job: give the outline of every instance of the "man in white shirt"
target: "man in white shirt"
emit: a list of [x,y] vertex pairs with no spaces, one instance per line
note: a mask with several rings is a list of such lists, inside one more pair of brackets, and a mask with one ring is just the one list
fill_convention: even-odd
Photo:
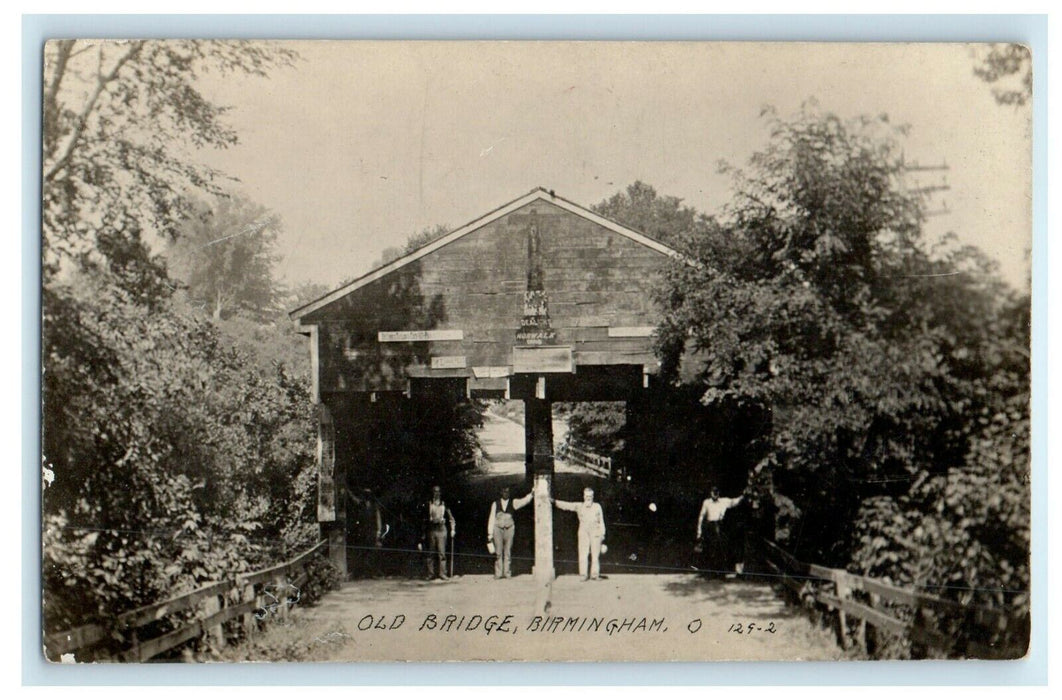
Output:
[[[729,509],[738,505],[744,499],[744,494],[736,498],[728,498],[720,497],[718,487],[711,487],[710,497],[704,500],[698,517],[696,529],[698,543],[702,538],[702,534],[706,534],[704,546],[704,553],[709,575],[714,571],[719,572],[724,571],[726,540],[721,527],[724,516]],[[706,520],[708,524],[706,533],[701,529]]]
[[514,512],[531,502],[533,494],[530,492],[522,498],[510,499],[510,487],[502,487],[500,498],[492,502],[487,526],[488,542],[493,544],[496,557],[494,579],[511,578],[511,553],[515,530]]
[[[582,502],[568,502],[556,500],[555,505],[562,510],[576,512],[579,520],[578,533],[579,573],[584,581],[588,579],[596,580],[600,578],[600,554],[606,531],[602,508],[599,503],[594,502],[594,490],[588,487],[584,489]],[[587,558],[589,554],[590,560],[589,577],[587,570]]]

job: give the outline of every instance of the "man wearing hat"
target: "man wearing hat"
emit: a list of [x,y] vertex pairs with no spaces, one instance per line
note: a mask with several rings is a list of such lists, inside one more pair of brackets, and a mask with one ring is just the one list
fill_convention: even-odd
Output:
[[438,565],[438,577],[445,580],[449,578],[446,568],[447,564],[447,525],[449,525],[449,536],[454,538],[456,523],[451,511],[442,499],[441,486],[435,485],[432,489],[432,498],[424,507],[425,523],[424,534],[421,547],[423,546],[423,540],[427,540],[428,555],[427,560],[428,578],[433,580],[436,576],[436,561]]
[[495,579],[506,578],[511,578],[511,553],[515,530],[514,512],[531,502],[533,494],[530,492],[522,498],[510,499],[510,489],[506,486],[501,489],[500,497],[492,502],[487,526],[488,538],[488,543],[493,545],[496,559],[494,575]]
[[[722,521],[727,511],[741,502],[745,495],[734,498],[725,498],[720,496],[718,487],[713,486],[710,491],[710,497],[704,500],[698,518],[696,529],[699,544],[704,533],[704,555],[709,576],[714,571],[721,572],[725,570],[726,539],[722,529]],[[708,524],[706,534],[702,528],[706,520]]]

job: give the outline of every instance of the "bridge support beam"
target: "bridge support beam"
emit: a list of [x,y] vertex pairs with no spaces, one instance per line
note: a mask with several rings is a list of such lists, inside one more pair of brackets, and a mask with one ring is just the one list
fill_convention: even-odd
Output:
[[345,500],[342,486],[343,480],[336,472],[335,443],[335,428],[332,413],[324,402],[319,402],[318,407],[318,447],[317,452],[318,474],[318,519],[320,530],[320,538],[328,541],[328,556],[341,575],[342,579],[347,578],[347,542]]
[[533,480],[535,529],[535,560],[533,573],[538,591],[536,598],[536,608],[540,611],[548,610],[552,582],[555,576],[553,553],[553,520],[552,483],[554,468],[551,404],[548,399],[535,396],[525,399],[525,440],[529,447],[529,459]]

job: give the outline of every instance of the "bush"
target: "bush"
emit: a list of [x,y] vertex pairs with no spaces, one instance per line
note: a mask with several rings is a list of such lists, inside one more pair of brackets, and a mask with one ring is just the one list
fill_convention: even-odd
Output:
[[314,540],[314,426],[306,379],[282,364],[267,366],[246,351],[234,348],[210,321],[181,314],[168,304],[146,309],[103,275],[45,288],[44,319],[43,454],[54,479],[43,491],[43,573],[46,629],[66,628],[113,615],[270,562],[285,547],[308,547]]
[[338,589],[342,579],[339,571],[325,554],[316,554],[306,566],[307,580],[300,588],[299,595],[299,605],[315,605],[328,592]]

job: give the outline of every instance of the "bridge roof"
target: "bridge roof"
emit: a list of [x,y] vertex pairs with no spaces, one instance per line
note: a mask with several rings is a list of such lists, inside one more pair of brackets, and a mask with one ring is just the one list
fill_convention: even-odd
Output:
[[528,193],[395,260],[383,265],[344,285],[318,299],[290,312],[290,317],[295,321],[334,302],[363,287],[447,245],[536,200],[544,200],[669,257],[688,261],[687,257],[670,247],[642,233],[613,221],[541,187],[537,187]]

